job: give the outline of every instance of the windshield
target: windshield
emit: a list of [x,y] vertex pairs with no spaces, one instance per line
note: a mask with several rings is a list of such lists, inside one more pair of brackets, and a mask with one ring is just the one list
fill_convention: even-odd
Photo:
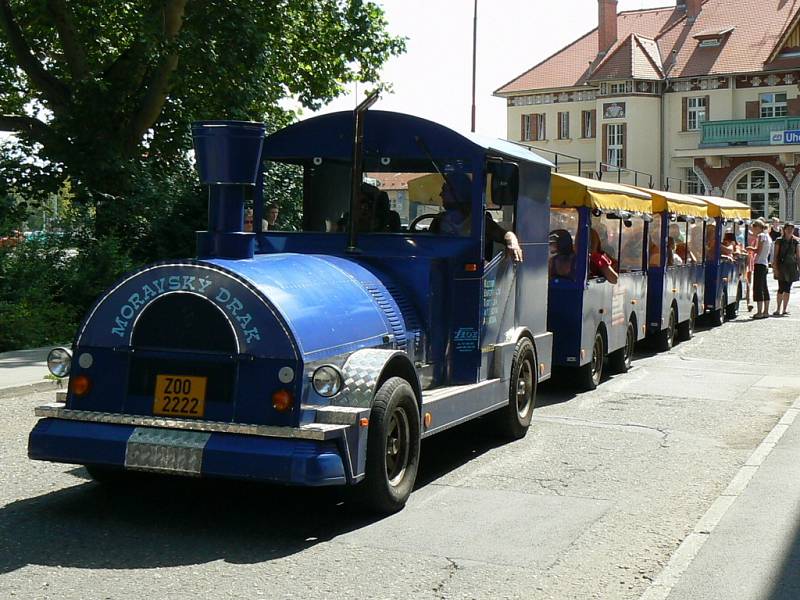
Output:
[[[472,198],[472,174],[467,171],[462,160],[431,161],[427,160],[406,160],[383,157],[378,160],[366,161],[355,214],[355,226],[360,233],[413,233],[464,236],[470,236]],[[306,163],[301,176],[302,198],[301,230],[306,232],[329,233],[343,233],[349,231],[350,221],[351,183],[352,165],[348,162],[319,159]]]

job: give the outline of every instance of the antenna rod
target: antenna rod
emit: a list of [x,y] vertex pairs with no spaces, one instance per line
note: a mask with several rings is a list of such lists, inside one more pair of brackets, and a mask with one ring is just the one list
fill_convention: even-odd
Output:
[[477,4],[478,0],[474,0],[473,40],[473,49],[472,72],[472,95],[471,118],[471,132],[475,133],[476,127],[476,62],[477,40]]
[[357,237],[356,226],[356,212],[359,206],[359,198],[361,190],[363,145],[363,132],[364,126],[363,117],[366,112],[379,98],[379,91],[375,91],[354,109],[354,124],[353,157],[351,180],[351,193],[349,217],[349,234],[347,252],[359,252],[355,242]]

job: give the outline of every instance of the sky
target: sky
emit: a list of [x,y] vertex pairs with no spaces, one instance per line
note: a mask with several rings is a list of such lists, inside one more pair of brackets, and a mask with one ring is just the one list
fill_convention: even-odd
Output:
[[[384,7],[390,33],[407,37],[407,52],[389,60],[382,71],[382,78],[393,85],[393,93],[383,95],[374,108],[408,113],[434,120],[457,130],[468,131],[471,123],[471,80],[472,64],[473,0],[376,0]],[[476,132],[495,137],[506,137],[506,99],[492,97],[494,91],[566,45],[597,26],[597,0],[478,0],[476,103]],[[352,90],[315,113],[305,110],[300,118],[333,111],[350,110],[363,98],[364,86],[355,95]],[[618,0],[618,11],[675,5],[675,0]]]

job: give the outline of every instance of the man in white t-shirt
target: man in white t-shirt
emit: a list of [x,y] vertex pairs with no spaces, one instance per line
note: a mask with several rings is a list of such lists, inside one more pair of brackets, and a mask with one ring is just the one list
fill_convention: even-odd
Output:
[[761,218],[752,221],[751,227],[756,237],[754,246],[746,248],[755,255],[753,276],[753,298],[757,305],[757,311],[753,318],[760,319],[769,317],[769,293],[767,285],[767,270],[773,243],[767,231],[767,223]]

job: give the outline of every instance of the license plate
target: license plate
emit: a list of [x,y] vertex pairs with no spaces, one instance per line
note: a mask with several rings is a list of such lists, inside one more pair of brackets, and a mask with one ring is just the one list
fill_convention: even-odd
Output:
[[153,414],[157,415],[195,418],[204,417],[205,401],[207,377],[176,375],[166,375],[158,374],[156,379]]

